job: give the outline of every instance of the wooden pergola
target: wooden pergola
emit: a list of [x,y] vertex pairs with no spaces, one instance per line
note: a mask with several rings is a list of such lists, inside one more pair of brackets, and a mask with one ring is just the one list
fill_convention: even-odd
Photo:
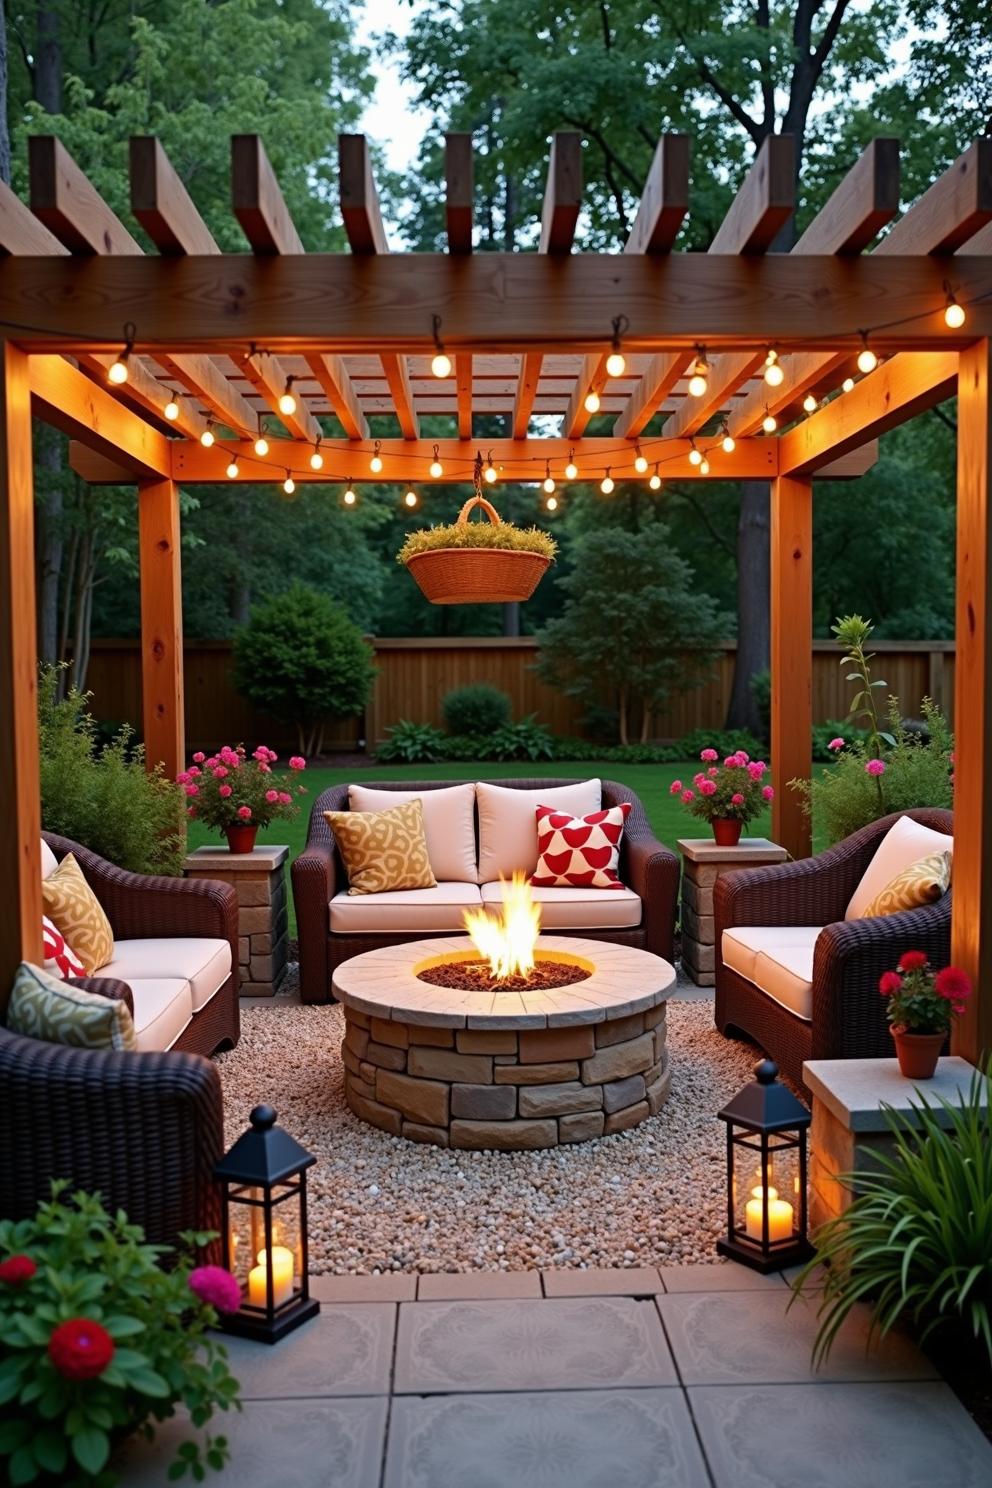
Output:
[[[0,764],[11,795],[11,826],[0,835],[0,872],[13,908],[0,919],[0,979],[41,952],[32,415],[70,434],[73,467],[92,483],[137,484],[145,734],[148,758],[175,774],[184,757],[178,486],[183,482],[466,482],[479,452],[505,480],[561,479],[570,459],[583,479],[767,479],[771,481],[772,757],[778,784],[811,773],[812,483],[816,477],[858,476],[872,464],[878,435],[955,393],[959,398],[954,959],[974,976],[980,994],[958,1033],[960,1051],[975,1062],[992,1043],[992,616],[990,604],[990,339],[992,335],[992,139],[978,140],[900,217],[898,143],[879,138],[861,155],[787,255],[768,251],[795,208],[794,145],[787,135],[767,138],[706,254],[672,251],[689,206],[689,140],[661,137],[623,254],[572,253],[582,201],[582,139],[569,132],[553,136],[537,252],[474,254],[471,137],[447,136],[447,254],[390,253],[364,136],[339,140],[341,209],[351,253],[306,254],[258,137],[232,139],[232,204],[251,251],[223,255],[157,139],[130,141],[131,211],[159,252],[148,256],[54,136],[30,140],[30,205],[0,186]],[[810,852],[809,827],[792,792],[778,790],[773,831],[797,858]],[[504,414],[507,438],[473,438],[474,414]],[[422,437],[422,416],[449,415],[451,438]],[[374,439],[367,418],[394,414],[399,436]],[[614,417],[609,437],[586,434],[593,413]],[[343,434],[328,438],[317,420],[334,415]],[[532,428],[543,419],[561,421],[553,437]]]

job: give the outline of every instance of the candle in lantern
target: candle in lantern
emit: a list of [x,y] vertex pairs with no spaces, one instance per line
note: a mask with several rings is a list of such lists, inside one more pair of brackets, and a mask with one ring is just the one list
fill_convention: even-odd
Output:
[[[294,1276],[294,1256],[291,1250],[283,1246],[273,1246],[270,1254],[272,1267],[273,1305],[277,1307],[292,1299]],[[257,1253],[258,1264],[250,1271],[248,1281],[249,1301],[252,1306],[263,1307],[267,1306],[267,1252],[263,1249]]]
[[[793,1206],[785,1200],[779,1199],[777,1189],[768,1186],[768,1235],[769,1243],[790,1239],[793,1232]],[[764,1190],[760,1185],[752,1189],[752,1197],[746,1205],[746,1234],[751,1239],[761,1241],[763,1237],[763,1200]]]

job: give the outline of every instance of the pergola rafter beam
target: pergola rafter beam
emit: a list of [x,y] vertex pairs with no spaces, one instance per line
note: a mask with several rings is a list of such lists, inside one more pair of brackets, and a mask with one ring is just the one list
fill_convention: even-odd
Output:
[[134,136],[129,140],[129,169],[131,210],[163,256],[182,256],[188,254],[217,254],[218,246],[158,139],[150,136]]
[[730,253],[745,255],[764,253],[795,210],[795,141],[791,134],[766,136],[708,249],[710,255]]
[[360,256],[390,253],[374,178],[367,138],[360,134],[343,134],[338,137],[340,201],[343,222],[352,253]]
[[513,439],[524,439],[527,434],[530,418],[538,388],[543,360],[542,352],[522,354],[519,360],[519,368],[512,424]]
[[132,479],[161,477],[171,474],[171,441],[60,356],[31,356],[28,361],[31,396],[45,420],[73,438],[82,440],[97,453],[130,469]]
[[466,254],[472,251],[474,200],[473,173],[473,142],[471,133],[445,133],[445,215],[448,253],[453,254]]
[[642,192],[636,215],[624,247],[625,253],[663,255],[671,251],[689,208],[690,136],[668,132],[660,137]]
[[359,404],[351,379],[341,357],[327,353],[312,353],[306,357],[308,367],[327,398],[329,403],[349,438],[358,440],[367,438],[369,434],[368,424]]
[[539,249],[542,254],[565,255],[571,252],[582,199],[583,181],[581,135],[570,131],[558,131],[552,137],[546,187],[543,203]]
[[233,211],[255,253],[261,255],[300,254],[306,253],[259,135],[252,134],[234,135],[231,140],[231,174]]

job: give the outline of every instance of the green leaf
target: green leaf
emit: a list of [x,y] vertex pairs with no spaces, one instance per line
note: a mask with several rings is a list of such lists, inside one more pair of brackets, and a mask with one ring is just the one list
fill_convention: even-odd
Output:
[[9,1456],[24,1442],[31,1432],[31,1426],[29,1421],[22,1418],[0,1422],[0,1456]]
[[49,1473],[60,1474],[64,1471],[68,1456],[68,1449],[65,1437],[53,1430],[43,1430],[35,1435],[33,1443],[34,1454],[39,1465]]
[[10,1488],[19,1488],[23,1485],[35,1481],[39,1474],[39,1469],[34,1457],[34,1453],[28,1444],[19,1448],[10,1459],[7,1470],[9,1478]]
[[150,1368],[141,1368],[129,1371],[128,1380],[130,1386],[143,1394],[155,1397],[166,1397],[170,1392],[169,1385],[162,1375]]
[[100,1472],[107,1463],[110,1453],[110,1439],[106,1432],[94,1427],[87,1427],[72,1437],[72,1451],[77,1462],[83,1470],[94,1476]]
[[130,1337],[145,1331],[147,1326],[137,1318],[123,1315],[110,1317],[105,1320],[103,1325],[114,1340]]

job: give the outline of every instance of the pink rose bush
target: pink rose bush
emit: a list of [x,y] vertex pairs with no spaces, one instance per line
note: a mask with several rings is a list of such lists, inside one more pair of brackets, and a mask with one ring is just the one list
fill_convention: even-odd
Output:
[[964,1012],[973,988],[965,971],[952,966],[934,972],[925,953],[921,951],[908,951],[900,958],[896,970],[883,972],[879,982],[879,994],[887,1000],[886,1015],[894,1030],[912,1033],[947,1033],[954,1019]]
[[729,818],[746,823],[759,814],[774,796],[772,785],[764,783],[769,768],[764,760],[753,760],[743,749],[725,757],[722,765],[713,763],[719,759],[716,749],[706,748],[701,751],[700,758],[706,768],[698,771],[693,778],[693,787],[685,787],[680,779],[672,782],[669,793],[679,797],[692,815],[708,822]]
[[225,745],[210,757],[199,751],[192,756],[193,762],[175,778],[190,800],[187,812],[219,831],[237,825],[264,827],[275,819],[291,819],[300,811],[293,794],[306,794],[306,787],[299,783],[299,775],[307,765],[301,756],[292,756],[287,771],[273,771],[279,756],[265,745],[256,746],[249,757],[243,744],[235,748]]

